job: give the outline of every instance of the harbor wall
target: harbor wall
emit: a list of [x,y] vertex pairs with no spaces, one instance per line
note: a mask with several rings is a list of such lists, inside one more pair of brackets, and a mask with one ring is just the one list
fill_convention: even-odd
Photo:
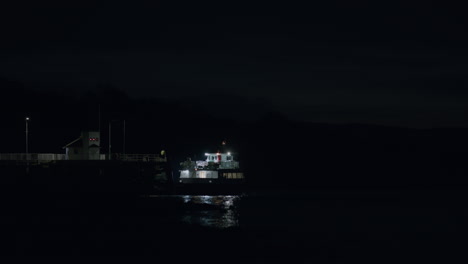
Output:
[[11,183],[15,182],[19,192],[76,193],[84,194],[99,193],[153,193],[168,187],[171,183],[170,170],[166,163],[148,162],[99,161],[57,161],[39,164],[29,164],[10,161],[11,162],[2,161],[0,165],[1,174]]

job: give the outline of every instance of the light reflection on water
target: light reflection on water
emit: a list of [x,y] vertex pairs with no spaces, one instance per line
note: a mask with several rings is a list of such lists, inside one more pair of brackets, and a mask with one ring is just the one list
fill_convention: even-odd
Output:
[[219,228],[221,229],[239,226],[238,203],[240,200],[240,196],[234,195],[174,195],[162,196],[158,195],[151,198],[161,198],[179,201],[183,201],[184,206],[181,207],[179,211],[180,215],[179,220],[183,223],[191,225],[197,225],[206,227]]
[[184,195],[183,198],[185,204],[189,206],[181,220],[185,223],[192,225],[198,225],[208,227],[222,228],[237,227],[239,223],[237,208],[235,207],[235,203],[239,200],[239,196],[227,196],[221,195],[215,196],[205,195],[201,196],[195,195]]

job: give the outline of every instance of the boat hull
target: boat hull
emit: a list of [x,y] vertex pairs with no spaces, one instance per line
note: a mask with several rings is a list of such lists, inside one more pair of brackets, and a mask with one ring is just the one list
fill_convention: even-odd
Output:
[[206,183],[198,183],[192,182],[194,183],[185,183],[181,184],[181,183],[175,185],[175,194],[198,195],[238,195],[244,193],[246,190],[244,183],[219,183],[213,182],[208,184]]

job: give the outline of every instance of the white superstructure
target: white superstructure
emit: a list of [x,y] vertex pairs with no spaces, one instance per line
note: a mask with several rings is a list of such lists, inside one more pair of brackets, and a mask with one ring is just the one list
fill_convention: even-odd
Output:
[[230,152],[224,153],[216,152],[218,153],[205,153],[206,160],[192,161],[189,159],[181,164],[182,169],[180,171],[180,179],[243,179],[243,173],[239,171],[239,162],[234,160],[233,156]]

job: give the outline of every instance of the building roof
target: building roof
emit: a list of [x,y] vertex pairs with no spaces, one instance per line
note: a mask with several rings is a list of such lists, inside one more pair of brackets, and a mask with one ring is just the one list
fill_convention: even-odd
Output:
[[66,147],[71,147],[72,145],[81,146],[82,146],[82,140],[81,142],[82,136],[81,136],[71,142],[64,146],[63,149],[68,148]]

